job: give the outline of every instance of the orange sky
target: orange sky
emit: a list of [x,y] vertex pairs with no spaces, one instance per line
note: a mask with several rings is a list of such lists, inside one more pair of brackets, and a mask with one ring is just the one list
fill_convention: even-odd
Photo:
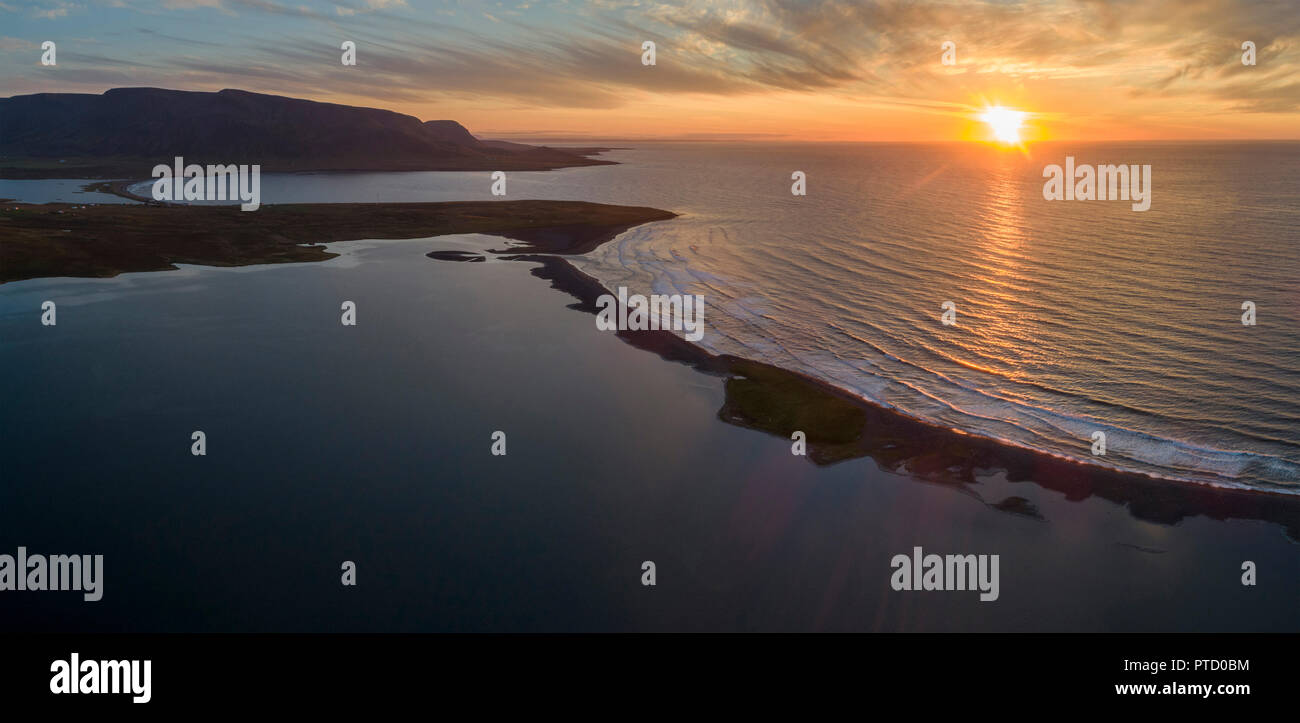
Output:
[[446,103],[409,105],[404,111],[425,118],[447,111],[481,136],[538,136],[634,138],[738,138],[825,141],[925,141],[989,139],[988,127],[976,117],[986,106],[999,105],[1029,112],[1022,135],[1027,140],[1116,140],[1300,138],[1300,119],[1293,114],[1211,114],[1155,112],[1101,113],[1084,99],[1015,93],[969,94],[962,100],[927,108],[899,107],[885,99],[828,97],[788,92],[777,92],[741,98],[647,96],[617,109],[546,109],[466,102],[449,111]]
[[[111,87],[148,86],[193,90],[241,89],[396,110],[425,119],[458,119],[479,137],[654,138],[735,138],[831,141],[945,141],[988,136],[974,117],[985,105],[998,104],[1027,111],[1026,138],[1066,140],[1300,138],[1300,15],[1294,3],[1241,0],[1041,0],[1036,2],[919,0],[598,0],[417,2],[413,0],[119,0],[85,3],[39,0],[27,7],[0,1],[0,86],[12,93],[101,92]],[[57,69],[38,63],[43,39],[60,41]],[[339,63],[339,40],[353,40],[359,49],[356,67]],[[658,46],[655,66],[642,65],[642,43],[649,39]],[[1242,42],[1255,43],[1255,65],[1242,65]],[[944,42],[953,42],[953,64],[943,63]]]

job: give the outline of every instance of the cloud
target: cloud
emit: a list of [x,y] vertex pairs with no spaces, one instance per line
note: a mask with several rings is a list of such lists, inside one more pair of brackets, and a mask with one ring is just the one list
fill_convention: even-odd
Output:
[[[52,20],[69,16],[70,11],[84,9],[84,5],[66,2],[63,0],[43,0],[34,4],[38,7],[31,8],[31,16],[38,19],[47,19]],[[5,9],[10,9],[7,5]]]
[[221,8],[221,0],[164,0],[163,7],[167,9],[178,10],[204,8]]
[[[115,73],[134,64],[142,79],[164,86],[218,89],[231,86],[316,97],[347,97],[386,107],[396,102],[483,101],[522,107],[609,109],[684,95],[725,99],[749,95],[807,93],[919,112],[957,114],[964,103],[986,91],[1019,92],[1076,106],[1090,99],[1114,113],[1127,103],[1132,114],[1187,112],[1275,113],[1300,111],[1300,94],[1293,80],[1300,69],[1300,17],[1293,4],[1224,0],[1046,0],[1038,2],[915,0],[675,0],[549,4],[521,13],[492,4],[494,23],[476,11],[438,17],[427,4],[393,0],[334,0],[314,10],[275,0],[159,0],[168,9],[215,7],[241,14],[236,29],[212,34],[223,50],[156,32],[157,62],[136,60],[138,48],[109,45],[102,55],[132,59],[63,77],[90,83],[94,70]],[[338,62],[338,35],[358,42],[358,68],[343,68]],[[1258,67],[1240,64],[1241,41],[1252,40],[1260,50]],[[940,65],[940,44],[947,39],[957,43],[957,66]],[[657,66],[639,63],[643,39],[657,42]],[[41,6],[50,12],[76,7],[58,0]],[[260,29],[291,27],[287,33]]]
[[27,40],[18,38],[0,36],[0,52],[31,50],[37,48],[37,44]]

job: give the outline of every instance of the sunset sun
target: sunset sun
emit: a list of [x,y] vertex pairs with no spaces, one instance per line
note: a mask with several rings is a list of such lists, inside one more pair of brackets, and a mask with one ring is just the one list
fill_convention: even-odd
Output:
[[988,107],[978,118],[988,125],[995,139],[1000,142],[1010,144],[1016,144],[1020,142],[1020,130],[1026,114],[1023,112],[998,106]]

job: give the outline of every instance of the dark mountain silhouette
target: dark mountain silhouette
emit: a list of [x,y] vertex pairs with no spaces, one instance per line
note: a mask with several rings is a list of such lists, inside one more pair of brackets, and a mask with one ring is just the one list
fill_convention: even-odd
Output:
[[193,92],[146,88],[118,88],[99,95],[50,93],[0,99],[0,177],[148,177],[153,166],[182,155],[188,163],[259,163],[264,171],[382,170],[406,171],[429,170],[537,170],[610,163],[586,157],[602,149],[564,149],[480,141],[459,123],[449,120],[428,121],[386,110],[341,105],[227,89],[217,92]]
[[482,143],[463,126],[454,120],[434,120],[424,122],[423,126],[427,134],[438,140],[455,143],[461,145],[477,145]]

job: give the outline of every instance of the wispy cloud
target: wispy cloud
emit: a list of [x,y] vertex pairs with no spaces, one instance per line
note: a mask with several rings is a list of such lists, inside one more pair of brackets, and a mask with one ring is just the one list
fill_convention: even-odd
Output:
[[39,47],[36,43],[20,38],[6,37],[0,36],[0,52],[29,50]]
[[[1300,114],[1300,15],[1291,3],[1242,0],[1049,0],[1038,2],[915,0],[685,0],[530,3],[484,2],[409,3],[405,0],[335,0],[302,5],[286,0],[141,0],[129,10],[111,10],[97,0],[92,13],[64,0],[50,0],[33,9],[64,20],[112,17],[119,27],[96,54],[119,62],[84,68],[61,46],[59,82],[92,88],[121,67],[139,71],[134,84],[213,89],[228,86],[387,105],[517,108],[520,113],[684,107],[702,108],[713,102],[718,117],[740,104],[787,97],[882,112],[952,114],[976,97],[999,94],[1028,99],[1061,118],[1089,114],[1175,121],[1195,114]],[[50,81],[26,68],[8,71],[7,86],[22,88]],[[358,42],[358,66],[345,69],[338,62],[340,40]],[[1242,66],[1239,49],[1244,39],[1257,43],[1258,66]],[[640,65],[641,41],[655,40],[659,54],[654,67]],[[956,42],[957,65],[939,64],[940,42]],[[146,45],[126,41],[131,25],[152,34]]]

